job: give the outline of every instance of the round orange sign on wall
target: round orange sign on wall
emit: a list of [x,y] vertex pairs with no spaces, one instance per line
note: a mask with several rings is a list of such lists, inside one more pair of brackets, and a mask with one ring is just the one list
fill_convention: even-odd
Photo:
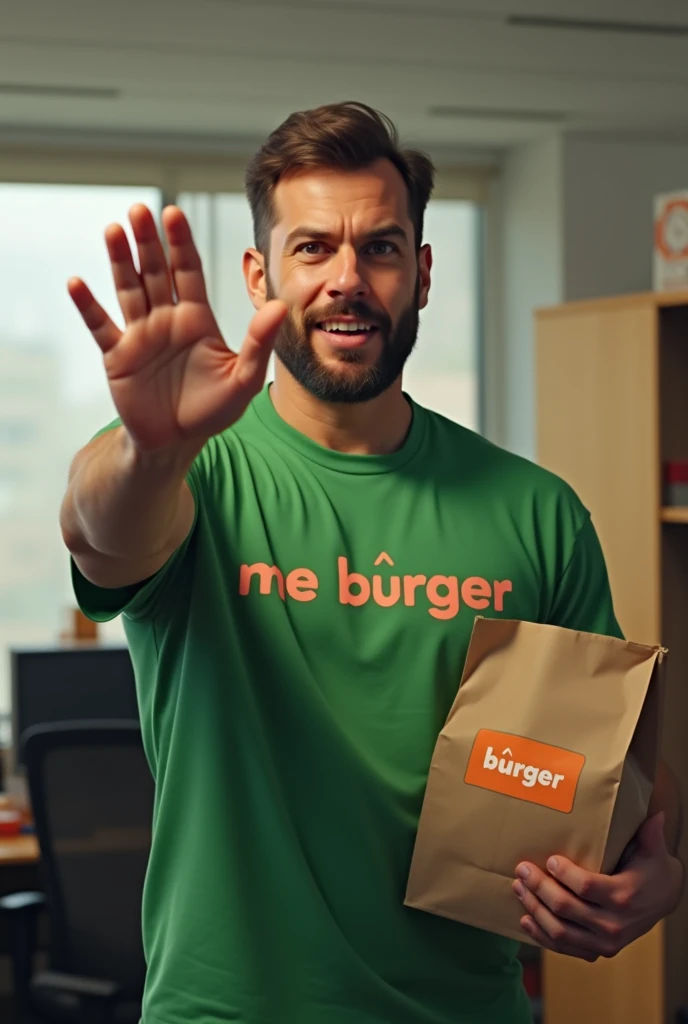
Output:
[[657,248],[666,260],[679,260],[688,259],[688,199],[674,199],[667,203],[656,223],[655,236]]

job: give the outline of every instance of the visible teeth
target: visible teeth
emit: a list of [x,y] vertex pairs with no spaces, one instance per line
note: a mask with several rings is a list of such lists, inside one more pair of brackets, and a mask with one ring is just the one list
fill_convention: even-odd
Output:
[[331,321],[329,322],[324,322],[322,326],[325,331],[340,331],[352,333],[356,333],[370,329],[371,325],[360,322],[347,322]]

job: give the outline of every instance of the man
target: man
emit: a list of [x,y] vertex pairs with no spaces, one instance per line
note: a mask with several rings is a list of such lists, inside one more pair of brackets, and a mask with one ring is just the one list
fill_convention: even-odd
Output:
[[[521,1024],[529,1019],[514,942],[402,906],[431,752],[457,688],[475,613],[461,595],[462,582],[480,576],[491,589],[487,613],[618,634],[603,558],[587,512],[564,482],[413,403],[402,391],[401,375],[430,291],[432,255],[421,233],[434,170],[425,155],[400,151],[393,125],[365,105],[348,103],[293,115],[267,139],[246,173],[257,245],[244,255],[244,276],[256,313],[238,356],[227,349],[207,301],[200,262],[182,211],[164,210],[169,268],[150,213],[139,205],[130,212],[141,264],[138,274],[122,227],[105,232],[125,327],[119,330],[79,279],[69,282],[71,295],[100,348],[119,419],[75,456],[60,520],[81,608],[97,621],[123,614],[136,673],[145,746],[157,782],[154,838],[144,900],[144,938],[148,964],[144,1024]],[[632,860],[614,877],[592,876],[561,858],[550,874],[519,864],[524,927],[544,946],[591,960],[614,953],[676,907],[683,877],[675,849],[678,809],[664,776]],[[261,391],[272,347],[277,354],[275,384]]]

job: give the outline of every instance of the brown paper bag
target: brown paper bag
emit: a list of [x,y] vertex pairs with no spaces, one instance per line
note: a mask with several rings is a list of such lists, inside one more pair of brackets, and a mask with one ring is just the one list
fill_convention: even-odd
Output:
[[646,817],[658,763],[662,699],[659,668],[666,650],[547,625],[478,617],[475,624],[459,692],[434,750],[404,904],[525,942],[531,941],[518,923],[525,912],[512,890],[517,863],[526,859],[544,869],[547,859],[558,852],[589,871],[612,873],[633,836]]

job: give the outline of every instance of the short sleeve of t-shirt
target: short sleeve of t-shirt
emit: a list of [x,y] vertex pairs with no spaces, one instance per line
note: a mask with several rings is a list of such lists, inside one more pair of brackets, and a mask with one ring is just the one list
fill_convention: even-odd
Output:
[[571,557],[557,585],[548,619],[549,623],[571,629],[623,638],[623,634],[616,617],[605,559],[597,533],[589,515],[585,519],[577,535]]
[[[198,516],[200,496],[199,475],[199,464],[203,452],[185,475],[194,499],[195,512],[192,526],[185,540],[156,574],[140,582],[120,588],[102,588],[89,581],[80,571],[73,558],[70,558],[71,581],[77,603],[82,612],[90,619],[97,622],[107,622],[121,614],[134,620],[146,619],[153,614],[157,601],[163,590],[171,584],[173,578],[189,557]],[[116,420],[98,433],[96,437],[119,425],[120,421]]]

